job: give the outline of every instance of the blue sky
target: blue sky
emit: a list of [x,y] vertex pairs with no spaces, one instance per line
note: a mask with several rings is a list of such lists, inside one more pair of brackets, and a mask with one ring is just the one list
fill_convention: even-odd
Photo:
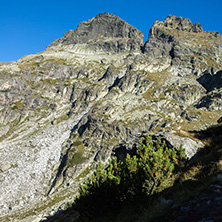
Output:
[[7,62],[16,60],[25,55],[41,52],[53,41],[63,36],[65,32],[71,29],[75,29],[81,21],[85,21],[95,16],[99,13],[105,12],[109,12],[118,16],[144,33],[146,42],[149,30],[155,20],[164,20],[170,14],[189,18],[194,23],[199,22],[203,27],[205,31],[219,31],[222,35],[222,19],[221,15],[222,1],[220,0],[198,1],[192,0],[174,0],[170,1],[160,0],[156,1],[142,0],[138,1],[132,0],[102,0],[96,0],[92,1],[86,0],[75,1],[67,0],[60,1],[44,0],[33,1],[22,0],[18,1],[12,0],[2,0],[0,11],[0,62]]

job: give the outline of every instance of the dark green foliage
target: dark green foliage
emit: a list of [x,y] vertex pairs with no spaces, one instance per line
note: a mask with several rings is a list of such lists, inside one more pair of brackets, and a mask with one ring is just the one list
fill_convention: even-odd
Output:
[[141,141],[138,151],[139,157],[140,155],[139,168],[140,172],[139,173],[140,178],[143,182],[142,188],[144,192],[150,195],[154,193],[156,188],[164,181],[169,178],[172,174],[175,168],[175,166],[179,166],[179,163],[185,159],[185,153],[181,146],[179,153],[175,148],[169,150],[165,145],[165,140],[162,144],[160,138],[157,139],[156,147],[154,147],[150,137],[147,136],[144,141]]
[[160,185],[172,175],[174,171],[178,171],[180,165],[185,159],[185,151],[181,148],[178,150],[174,148],[169,149],[165,146],[165,142],[162,143],[159,137],[155,146],[149,136],[147,136],[142,140],[141,140],[137,151],[137,155],[131,156],[128,154],[124,162],[122,161],[118,161],[115,157],[106,169],[101,163],[98,164],[95,172],[90,179],[89,177],[84,184],[79,187],[80,194],[73,205],[74,209],[79,211],[82,216],[91,217],[107,210],[111,207],[114,209],[119,207],[122,202],[131,200],[146,195],[152,195]]

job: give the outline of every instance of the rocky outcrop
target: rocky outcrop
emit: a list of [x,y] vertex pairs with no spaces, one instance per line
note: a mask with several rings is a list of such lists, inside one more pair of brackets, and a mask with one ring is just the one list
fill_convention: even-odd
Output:
[[170,15],[162,22],[157,20],[153,25],[149,33],[149,40],[145,43],[143,51],[147,54],[154,59],[161,57],[171,58],[171,63],[172,67],[170,69],[176,74],[182,75],[186,75],[190,73],[197,75],[201,75],[204,71],[218,68],[222,70],[221,64],[222,42],[222,37],[219,33],[215,32],[203,32],[202,26],[198,23],[192,24],[190,20],[186,18],[178,17]]
[[187,156],[189,159],[193,157],[197,152],[198,149],[204,146],[204,144],[202,142],[193,140],[191,138],[183,137],[176,135],[172,133],[170,133],[166,132],[168,133],[160,133],[159,135],[157,134],[156,136],[160,136],[162,138],[167,141],[167,143],[171,145],[169,146],[169,145],[167,146],[177,147],[179,148],[181,145],[185,150],[185,152]]
[[[177,17],[173,15],[169,15],[163,22],[158,22],[158,25],[161,26],[172,29],[176,29],[182,31],[193,32],[197,33],[199,32],[203,32],[203,30],[202,26],[198,23],[192,24],[192,22],[187,18]],[[157,24],[157,21],[156,22]]]
[[99,52],[107,52],[118,53],[128,51],[140,50],[140,48],[143,42],[143,36],[142,32],[141,32],[118,17],[109,13],[101,13],[95,17],[85,22],[80,23],[76,30],[71,30],[66,33],[62,38],[57,40],[52,43],[49,47],[58,46],[62,47],[71,46],[75,47],[76,45],[76,50],[80,50],[84,51],[84,48],[86,51]]
[[213,111],[218,110],[219,112],[222,108],[222,90],[220,89],[216,89],[212,91],[205,96],[201,98],[201,99],[195,106],[195,107],[200,108],[204,108],[210,110],[208,111]]
[[205,74],[196,80],[209,92],[215,89],[221,89],[222,87],[222,71],[220,71],[215,74],[205,73]]
[[0,211],[1,215],[13,215],[17,209],[23,214],[29,205],[32,212],[38,202],[44,210],[43,216],[52,211],[50,207],[57,197],[61,201],[55,206],[63,208],[65,200],[76,193],[76,185],[91,173],[97,161],[107,163],[110,157],[119,152],[120,156],[137,148],[139,138],[145,134],[159,135],[171,146],[183,144],[189,157],[195,154],[197,148],[200,144],[188,138],[175,136],[179,130],[186,131],[203,129],[217,121],[222,114],[221,94],[221,72],[222,68],[221,41],[221,34],[214,32],[204,32],[199,24],[192,24],[190,20],[181,17],[169,16],[162,22],[156,21],[150,31],[149,39],[145,44],[142,51],[143,37],[142,33],[116,16],[106,13],[102,13],[86,22],[80,23],[76,30],[67,32],[62,38],[55,41],[44,52],[24,57],[17,61],[7,64],[0,64],[0,154],[2,160],[0,164],[1,186]]

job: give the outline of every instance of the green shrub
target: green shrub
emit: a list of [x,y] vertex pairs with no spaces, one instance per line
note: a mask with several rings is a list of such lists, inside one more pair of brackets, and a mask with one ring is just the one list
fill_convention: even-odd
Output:
[[79,191],[79,195],[76,199],[73,205],[74,209],[79,211],[83,215],[89,218],[107,210],[111,207],[117,207],[124,201],[130,201],[143,195],[152,195],[160,185],[170,177],[173,173],[178,171],[180,164],[185,161],[185,153],[181,146],[179,150],[175,148],[170,149],[165,146],[165,142],[161,142],[161,138],[158,138],[155,146],[148,135],[140,141],[138,150],[136,155],[133,156],[127,155],[125,161],[117,161],[117,157],[111,162],[107,168],[100,163],[98,164],[95,172],[92,177],[87,179],[83,185],[80,185]]
[[143,182],[142,187],[144,192],[150,195],[154,193],[156,188],[160,186],[162,182],[168,179],[173,173],[185,160],[185,150],[181,147],[177,150],[174,146],[171,150],[165,146],[165,141],[161,142],[160,136],[157,140],[156,146],[155,147],[149,136],[145,136],[147,137],[142,141],[140,143],[138,151],[139,159],[139,172],[138,172],[140,179]]

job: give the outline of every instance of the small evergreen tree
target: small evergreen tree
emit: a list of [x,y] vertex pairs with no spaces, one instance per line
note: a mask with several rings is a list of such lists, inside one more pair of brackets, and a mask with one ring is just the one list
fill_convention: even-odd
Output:
[[92,213],[97,214],[114,206],[118,207],[121,202],[134,199],[136,196],[145,195],[152,195],[161,184],[165,181],[175,172],[179,169],[181,163],[185,161],[185,152],[181,146],[178,150],[174,147],[170,149],[166,147],[164,140],[162,143],[160,138],[158,138],[155,146],[151,139],[148,135],[140,141],[138,150],[137,151],[137,155],[131,156],[127,154],[125,161],[117,161],[116,157],[111,161],[110,159],[109,165],[106,169],[101,163],[98,164],[94,174],[86,180],[84,184],[80,185],[79,192],[79,196],[77,197],[73,206],[77,210],[83,213],[89,217]]
[[139,148],[137,152],[139,156],[139,169],[141,177],[141,182],[143,180],[142,191],[150,195],[154,193],[155,190],[160,184],[171,176],[176,166],[180,163],[185,160],[185,153],[181,146],[180,151],[175,148],[170,149],[165,146],[165,141],[161,142],[160,137],[158,138],[155,147],[151,138],[147,135],[144,140],[140,140]]

